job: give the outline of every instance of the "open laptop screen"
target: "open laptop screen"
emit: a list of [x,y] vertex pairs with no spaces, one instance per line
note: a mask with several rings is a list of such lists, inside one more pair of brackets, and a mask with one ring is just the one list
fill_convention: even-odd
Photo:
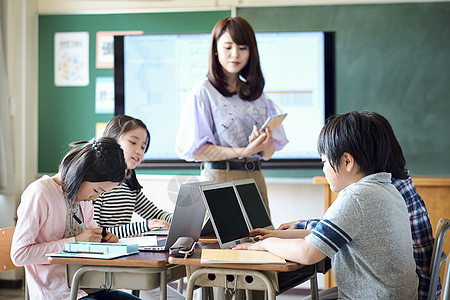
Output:
[[250,229],[261,228],[274,230],[272,223],[265,207],[258,189],[254,180],[252,179],[246,179],[244,180],[240,180],[234,181],[237,190],[240,197],[241,202],[244,207],[252,228]]
[[246,241],[250,241],[249,234],[249,228],[247,224],[246,219],[243,214],[240,203],[232,182],[226,182],[228,183],[223,183],[207,185],[200,187],[209,211],[211,220],[219,242],[222,248],[226,248]]

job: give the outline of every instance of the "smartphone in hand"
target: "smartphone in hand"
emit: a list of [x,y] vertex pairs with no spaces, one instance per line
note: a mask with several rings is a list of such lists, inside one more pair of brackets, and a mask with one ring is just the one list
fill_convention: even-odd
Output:
[[259,132],[260,132],[264,131],[267,126],[270,130],[272,130],[280,126],[283,120],[286,118],[287,114],[288,113],[284,113],[284,114],[275,115],[268,117],[266,121],[264,123],[259,130]]

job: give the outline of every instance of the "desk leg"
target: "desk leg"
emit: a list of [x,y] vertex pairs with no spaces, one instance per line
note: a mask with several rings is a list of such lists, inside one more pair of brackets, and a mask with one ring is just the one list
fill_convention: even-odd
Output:
[[193,295],[194,287],[195,280],[192,280],[192,273],[188,280],[187,284],[186,293],[186,300],[191,300],[193,299]]
[[201,290],[201,299],[204,300],[209,300],[214,299],[213,292],[213,288],[211,287],[202,287]]
[[178,280],[177,287],[177,291],[181,294],[183,294],[184,288],[184,280],[185,279],[181,278]]
[[313,273],[315,274],[310,278],[310,284],[311,296],[311,300],[317,300],[319,299],[318,288],[317,277],[317,273]]
[[167,300],[167,272],[168,271],[164,270],[160,272],[160,300]]
[[88,267],[82,267],[76,271],[73,276],[72,281],[71,287],[70,298],[72,300],[77,300],[77,296],[79,287],[79,283],[80,279],[84,274],[86,272],[92,269]]
[[127,272],[147,274],[153,274],[160,273],[160,300],[167,300],[167,270],[165,267],[161,272],[161,269],[149,268],[123,267],[112,267],[90,266],[81,266],[78,270],[74,272],[71,285],[70,300],[76,300],[78,292],[80,279],[85,273],[90,271],[101,272],[114,272]]

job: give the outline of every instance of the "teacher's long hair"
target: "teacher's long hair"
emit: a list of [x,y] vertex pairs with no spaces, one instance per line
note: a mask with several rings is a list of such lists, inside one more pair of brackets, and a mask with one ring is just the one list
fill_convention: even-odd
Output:
[[262,95],[265,82],[261,69],[260,62],[255,34],[249,23],[241,17],[228,17],[219,21],[214,27],[211,34],[211,39],[209,61],[209,66],[208,79],[215,88],[224,96],[229,97],[233,95],[227,88],[227,79],[218,58],[217,51],[217,41],[225,32],[229,32],[230,36],[236,44],[248,46],[250,54],[246,66],[241,70],[239,75],[245,80],[244,84],[239,93],[239,97],[244,100],[255,100]]

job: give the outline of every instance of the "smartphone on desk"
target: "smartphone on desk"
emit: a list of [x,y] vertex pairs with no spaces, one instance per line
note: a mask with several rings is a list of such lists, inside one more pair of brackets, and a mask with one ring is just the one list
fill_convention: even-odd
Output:
[[287,114],[288,113],[283,113],[285,114],[280,114],[271,116],[267,118],[267,119],[264,123],[259,130],[259,132],[260,132],[264,131],[267,126],[270,130],[272,130],[280,126],[283,120],[286,118]]

